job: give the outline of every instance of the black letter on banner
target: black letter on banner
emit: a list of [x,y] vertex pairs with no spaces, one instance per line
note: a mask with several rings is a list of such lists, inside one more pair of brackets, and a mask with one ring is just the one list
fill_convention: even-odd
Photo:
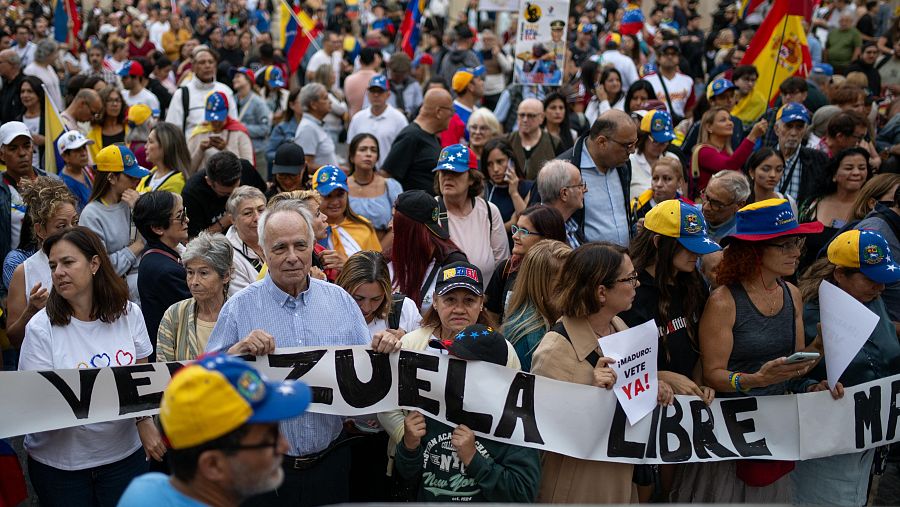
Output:
[[[707,450],[711,451],[720,458],[736,457],[736,455],[718,442],[714,432],[714,420],[712,412],[703,400],[695,400],[690,402],[693,424],[693,439],[694,449],[698,457],[706,459],[710,457]],[[704,412],[708,415],[707,419],[703,420]]]
[[[534,398],[535,380],[534,376],[519,371],[514,378],[510,386],[505,404],[503,409],[503,413],[493,436],[504,438],[510,438],[516,426],[516,419],[522,419],[525,441],[535,443],[544,444],[543,440],[536,423]],[[522,406],[516,405],[521,392]]]
[[[660,456],[663,461],[670,462],[680,462],[689,460],[692,455],[690,438],[687,432],[680,424],[683,417],[683,409],[678,399],[675,399],[671,407],[674,407],[675,413],[672,417],[668,416],[668,407],[661,407],[661,416],[659,436],[659,440]],[[673,450],[669,450],[669,434],[675,435],[678,441],[678,446]]]
[[112,368],[116,383],[119,400],[119,415],[123,415],[158,408],[162,397],[162,391],[150,393],[142,396],[138,394],[138,387],[152,384],[149,377],[134,378],[133,374],[139,372],[155,372],[154,364],[145,363]]
[[645,456],[646,458],[657,458],[657,453],[656,448],[657,432],[659,425],[659,418],[662,407],[657,404],[652,412],[651,425]]
[[348,349],[335,351],[335,359],[336,375],[339,389],[345,401],[352,407],[361,408],[373,405],[385,397],[389,391],[392,383],[390,362],[388,354],[380,354],[370,350],[366,351],[372,365],[372,379],[368,382],[361,382],[355,369],[353,351]]
[[895,381],[891,383],[891,402],[889,408],[888,428],[886,438],[888,440],[893,440],[896,432],[898,422],[898,418],[900,418],[900,409],[897,405],[897,398],[900,393],[900,381]]
[[175,362],[167,362],[169,363],[165,363],[170,375],[171,376],[172,376],[185,366],[183,363]]
[[881,387],[876,385],[870,389],[870,395],[866,396],[865,392],[858,392],[854,394],[855,408],[855,426],[856,446],[859,450],[866,446],[865,429],[870,429],[873,443],[882,440],[881,411]]
[[628,441],[625,438],[625,432],[627,424],[626,415],[617,401],[610,430],[607,452],[609,457],[623,457],[639,459],[643,458],[645,447],[643,443]]
[[752,418],[740,421],[737,420],[737,414],[744,412],[756,411],[758,407],[756,397],[746,397],[735,399],[723,400],[720,405],[729,435],[739,455],[743,457],[764,456],[772,455],[764,438],[750,443],[746,442],[744,434],[755,431],[755,424]]
[[[312,351],[284,354],[268,354],[269,366],[276,367],[291,367],[292,371],[287,375],[286,380],[295,380],[299,379],[311,370],[322,358],[327,352],[327,350],[316,350]],[[331,388],[314,386],[310,386],[313,396],[312,402],[327,405],[332,405],[334,393]]]
[[102,369],[78,369],[81,399],[78,398],[66,382],[54,371],[38,371],[37,373],[47,379],[60,393],[73,411],[74,416],[78,419],[84,419],[88,417],[93,387],[97,377]]
[[451,422],[458,424],[464,424],[472,430],[484,433],[489,433],[492,426],[492,415],[474,412],[468,412],[463,409],[463,401],[465,392],[466,376],[466,361],[450,358],[445,388],[446,417]]
[[439,368],[439,357],[401,350],[399,358],[398,385],[398,397],[399,405],[404,406],[418,407],[434,415],[438,415],[441,406],[438,401],[419,395],[420,390],[430,391],[432,383],[417,378],[417,369],[437,372]]

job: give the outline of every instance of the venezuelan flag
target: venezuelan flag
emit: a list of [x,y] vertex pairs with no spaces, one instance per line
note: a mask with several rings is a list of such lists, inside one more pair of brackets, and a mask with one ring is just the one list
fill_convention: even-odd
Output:
[[763,0],[741,0],[741,5],[739,10],[739,14],[742,19],[745,18],[754,11],[757,7],[763,3]]
[[48,173],[57,174],[59,169],[63,167],[64,162],[56,147],[58,138],[67,130],[49,94],[45,91],[44,117],[45,131],[45,148],[44,153],[45,161],[44,168]]
[[294,73],[300,65],[311,43],[320,31],[313,20],[303,10],[295,11],[285,0],[281,0],[279,22],[283,53],[287,59],[290,72]]
[[[765,98],[766,103],[771,107],[778,93],[778,88],[783,81],[795,75],[806,77],[811,67],[811,60],[805,31],[802,26],[804,14],[810,8],[806,5],[812,0],[774,0],[773,7],[752,39],[740,65],[754,65],[758,71],[758,78],[751,96],[758,94]],[[750,107],[742,102],[737,104],[732,114],[739,117],[743,107]]]
[[426,4],[426,0],[410,0],[403,20],[400,27],[400,34],[402,35],[401,44],[401,50],[405,52],[410,58],[413,58],[421,36],[420,27],[420,23]]
[[81,27],[81,20],[74,0],[54,0],[53,13],[54,11],[53,22],[54,40],[60,43],[66,43],[76,51],[78,50],[77,35],[80,31]]

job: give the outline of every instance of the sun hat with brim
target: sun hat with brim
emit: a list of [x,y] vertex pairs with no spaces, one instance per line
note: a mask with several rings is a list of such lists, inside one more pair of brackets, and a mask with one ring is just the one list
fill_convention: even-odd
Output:
[[735,232],[722,239],[720,243],[724,246],[733,239],[748,241],[763,241],[784,236],[814,234],[822,232],[824,228],[823,224],[817,221],[799,224],[789,203],[786,199],[767,199],[743,207],[736,214],[736,225]]
[[442,224],[439,204],[434,197],[422,190],[410,190],[402,193],[398,196],[395,205],[395,210],[407,217],[426,226],[430,232],[442,239],[449,239],[450,235],[447,229],[440,224]]
[[179,370],[164,391],[160,405],[159,417],[169,446],[174,449],[189,449],[222,437],[246,424],[273,423],[297,417],[304,413],[312,400],[311,389],[301,381],[272,382],[268,380],[242,359],[223,354],[201,357],[194,363]]
[[327,196],[337,189],[342,189],[349,192],[349,188],[347,182],[347,176],[339,167],[332,165],[326,165],[321,167],[314,173],[313,180],[313,189],[323,196]]
[[720,246],[708,236],[706,224],[701,210],[685,202],[675,199],[661,202],[651,209],[645,217],[643,227],[658,234],[676,239],[686,250],[699,255],[704,255],[721,250]]
[[95,161],[98,171],[113,173],[122,173],[134,178],[143,178],[150,174],[148,170],[138,165],[134,153],[128,148],[122,145],[117,145],[113,144],[104,148],[96,156]]
[[858,269],[868,278],[878,283],[891,284],[900,281],[900,267],[892,256],[888,243],[879,232],[872,230],[850,230],[840,234],[828,245],[827,254],[830,263],[847,268]]

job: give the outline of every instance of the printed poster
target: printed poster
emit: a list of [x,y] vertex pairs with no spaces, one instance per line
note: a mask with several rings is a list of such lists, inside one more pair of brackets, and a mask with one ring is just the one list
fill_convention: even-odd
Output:
[[515,49],[515,79],[517,83],[528,85],[561,86],[566,47],[567,20],[569,7],[569,1],[545,0],[521,0],[519,7],[518,28],[517,33],[518,37]]

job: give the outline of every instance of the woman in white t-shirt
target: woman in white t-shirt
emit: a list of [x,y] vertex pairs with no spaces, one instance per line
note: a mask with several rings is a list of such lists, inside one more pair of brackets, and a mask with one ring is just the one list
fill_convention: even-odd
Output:
[[[373,340],[378,335],[393,335],[399,340],[410,330],[418,329],[421,317],[414,302],[402,294],[393,294],[388,266],[382,254],[374,251],[361,251],[349,257],[336,282],[353,297],[364,317]],[[351,471],[351,496],[359,501],[379,501],[389,497],[389,482],[385,476],[387,468],[387,455],[385,451],[388,444],[388,435],[381,428],[374,414],[349,419],[354,423],[347,431],[363,436],[350,447],[355,465]]]
[[[37,313],[28,324],[19,362],[19,370],[49,370],[119,366],[146,362],[152,348],[140,309],[128,300],[128,289],[124,281],[113,269],[100,238],[87,228],[78,226],[50,236],[43,244],[43,251],[49,259],[53,288],[45,308]],[[29,434],[25,438],[30,478],[42,506],[115,506],[131,479],[148,471],[148,459],[162,460],[166,449],[151,417],[139,417]]]

